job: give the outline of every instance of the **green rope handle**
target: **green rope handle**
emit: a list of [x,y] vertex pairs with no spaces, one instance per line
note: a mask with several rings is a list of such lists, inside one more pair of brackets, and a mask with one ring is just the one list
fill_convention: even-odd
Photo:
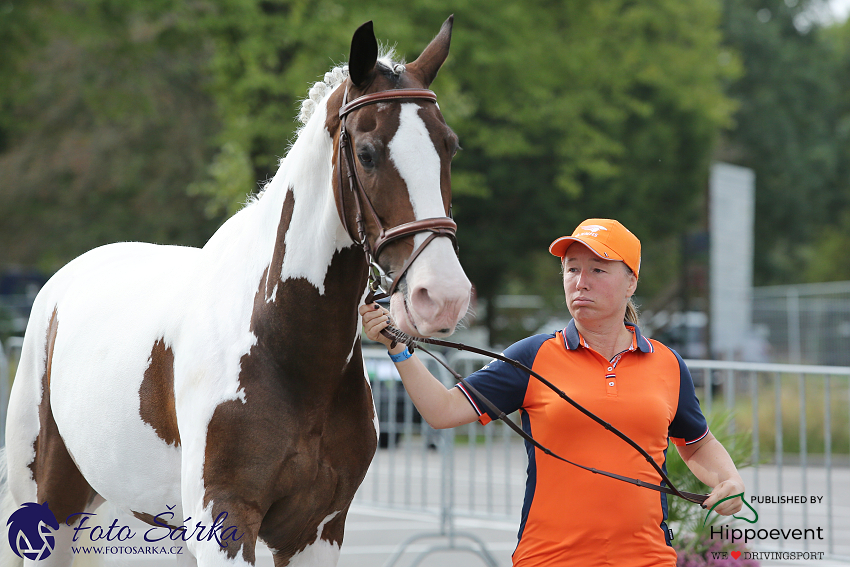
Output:
[[724,498],[715,503],[708,512],[703,523],[704,528],[709,516],[714,509],[720,504],[725,501],[739,497],[741,497],[742,501],[755,515],[755,519],[751,520],[747,518],[734,515],[732,517],[736,519],[742,520],[751,524],[755,524],[758,520],[758,514],[756,510],[748,503],[744,497],[744,492]]

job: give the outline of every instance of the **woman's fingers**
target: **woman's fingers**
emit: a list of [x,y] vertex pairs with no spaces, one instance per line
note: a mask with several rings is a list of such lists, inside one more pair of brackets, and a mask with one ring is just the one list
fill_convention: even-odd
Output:
[[704,508],[711,509],[715,503],[721,503],[713,510],[719,514],[728,516],[737,513],[742,508],[743,504],[741,498],[732,498],[723,500],[731,496],[738,495],[744,492],[744,486],[738,482],[732,481],[724,481],[716,486],[704,504]]
[[361,315],[363,327],[366,334],[370,340],[382,343],[386,346],[390,346],[390,340],[380,334],[382,330],[388,327],[389,323],[389,312],[378,304],[374,303],[361,306],[359,310]]

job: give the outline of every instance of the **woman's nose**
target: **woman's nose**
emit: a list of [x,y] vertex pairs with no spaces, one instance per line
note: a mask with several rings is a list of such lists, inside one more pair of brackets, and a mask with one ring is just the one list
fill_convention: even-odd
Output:
[[576,289],[588,289],[587,282],[587,278],[585,272],[581,271],[578,276],[576,280]]

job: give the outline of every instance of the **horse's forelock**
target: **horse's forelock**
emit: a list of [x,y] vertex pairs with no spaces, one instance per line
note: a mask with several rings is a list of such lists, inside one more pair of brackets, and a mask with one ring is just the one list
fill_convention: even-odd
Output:
[[[322,102],[327,96],[348,78],[348,64],[341,64],[334,67],[324,75],[323,79],[313,84],[308,91],[307,97],[302,100],[298,120],[305,126],[315,112],[316,106]],[[397,60],[394,46],[381,46],[378,59],[378,64],[384,66],[388,71],[397,75],[404,70],[404,60]]]

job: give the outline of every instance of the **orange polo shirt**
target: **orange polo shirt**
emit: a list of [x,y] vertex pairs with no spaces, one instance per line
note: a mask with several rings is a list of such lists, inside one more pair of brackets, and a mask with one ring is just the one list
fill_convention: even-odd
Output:
[[[527,443],[528,475],[514,564],[519,567],[560,566],[674,567],[677,562],[667,525],[667,495],[586,471],[554,459]],[[708,434],[708,427],[699,407],[690,373],[678,354],[656,341],[644,338],[636,326],[625,324],[634,335],[631,348],[608,360],[588,347],[572,322],[561,332],[530,337],[509,347],[504,355],[520,361],[564,391],[571,398],[639,443],[666,472],[665,461],[669,438],[677,445],[694,443]],[[551,451],[579,464],[659,484],[660,477],[637,451],[563,400],[541,382],[506,363],[495,360],[466,380],[506,414],[519,410],[523,429]],[[475,396],[458,384],[485,424],[494,419]]]

